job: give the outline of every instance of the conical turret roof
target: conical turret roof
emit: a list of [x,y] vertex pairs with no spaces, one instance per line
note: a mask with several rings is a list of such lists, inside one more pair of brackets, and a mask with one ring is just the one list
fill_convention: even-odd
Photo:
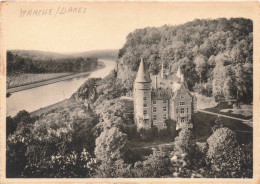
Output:
[[176,76],[181,79],[182,84],[184,81],[184,76],[182,72],[181,68],[179,65],[178,70]]
[[141,60],[138,71],[136,77],[135,82],[151,82],[150,76],[143,61],[143,59],[141,59]]

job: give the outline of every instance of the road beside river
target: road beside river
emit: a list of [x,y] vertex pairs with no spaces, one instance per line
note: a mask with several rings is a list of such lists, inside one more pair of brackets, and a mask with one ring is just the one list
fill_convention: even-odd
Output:
[[100,61],[104,63],[105,67],[101,69],[92,72],[86,76],[80,76],[57,82],[46,85],[33,88],[16,92],[6,99],[7,106],[6,111],[7,116],[13,116],[17,114],[21,110],[25,110],[29,112],[35,111],[39,109],[59,102],[64,100],[68,98],[89,78],[97,77],[102,78],[106,77],[115,67],[116,64],[115,61],[110,60],[106,60],[100,59]]

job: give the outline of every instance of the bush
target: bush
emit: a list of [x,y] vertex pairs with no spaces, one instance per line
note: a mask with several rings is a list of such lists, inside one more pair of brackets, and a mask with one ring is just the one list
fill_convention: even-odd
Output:
[[207,159],[211,169],[209,173],[211,177],[233,178],[248,177],[252,177],[252,158],[245,153],[240,146],[237,141],[235,132],[227,128],[219,128],[208,138],[207,142],[209,146],[207,153]]

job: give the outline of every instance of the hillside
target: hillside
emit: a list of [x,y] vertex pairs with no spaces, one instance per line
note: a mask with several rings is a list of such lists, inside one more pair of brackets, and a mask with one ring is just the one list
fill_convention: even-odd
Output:
[[90,58],[109,59],[116,59],[118,54],[118,50],[116,49],[108,49],[106,50],[94,50],[82,52],[72,53],[74,52],[68,53],[60,53],[43,51],[35,50],[10,50],[10,52],[21,57],[25,58],[29,58],[35,60],[41,60],[58,59],[73,58],[77,57]]
[[118,55],[118,51],[120,50],[116,49],[108,49],[106,50],[95,50],[83,52],[76,53],[72,53],[73,56],[82,57],[87,57],[103,59],[107,59],[116,60]]
[[49,53],[38,51],[32,51],[34,52],[26,51],[15,52],[11,51],[7,51],[7,76],[11,76],[18,73],[36,73],[34,74],[43,73],[50,73],[73,72],[83,72],[90,71],[96,68],[98,63],[97,58],[81,57],[67,57],[54,53]]
[[128,34],[126,44],[119,50],[118,59],[117,77],[121,79],[128,86],[132,86],[141,56],[145,59],[146,64],[149,65],[149,70],[151,74],[158,74],[163,61],[171,72],[175,72],[178,66],[181,65],[189,88],[191,90],[207,96],[214,96],[217,100],[226,99],[233,99],[247,103],[252,102],[253,90],[253,24],[251,20],[242,18],[233,18],[229,19],[221,18],[212,20],[201,20],[197,19],[193,21],[180,25],[176,26],[165,25],[157,28],[153,27],[149,27],[142,29],[137,29]]

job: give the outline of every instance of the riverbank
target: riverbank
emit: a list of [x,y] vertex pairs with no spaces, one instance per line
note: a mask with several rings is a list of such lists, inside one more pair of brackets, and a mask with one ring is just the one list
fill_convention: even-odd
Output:
[[67,76],[57,78],[53,79],[45,80],[47,81],[38,82],[26,85],[13,88],[11,88],[7,89],[7,93],[13,93],[25,90],[34,88],[50,84],[58,82],[65,80],[71,79],[76,77],[85,76],[89,75],[91,72],[86,72],[84,73],[80,73],[74,74]]
[[95,70],[90,72],[87,76],[75,77],[72,79],[60,81],[55,83],[41,86],[30,89],[19,91],[12,94],[6,100],[6,105],[7,109],[6,114],[8,116],[15,116],[20,110],[25,110],[29,112],[33,112],[40,109],[57,103],[70,98],[72,94],[76,92],[79,87],[89,78],[103,78],[107,76],[114,69],[116,64],[115,61],[109,60],[99,59],[100,63],[104,63],[104,67],[100,67]]
[[42,114],[46,113],[59,107],[63,105],[66,105],[69,101],[69,99],[66,99],[64,100],[51,105],[41,108],[30,113],[30,116],[33,117],[38,116]]
[[104,63],[99,61],[98,66],[95,70],[89,72],[85,72],[79,73],[70,74],[63,76],[52,78],[50,79],[37,82],[29,83],[31,84],[22,85],[20,86],[7,89],[7,93],[13,93],[21,91],[38,87],[54,83],[56,83],[61,81],[70,79],[78,77],[87,76],[92,72],[98,70],[99,70],[105,67]]

